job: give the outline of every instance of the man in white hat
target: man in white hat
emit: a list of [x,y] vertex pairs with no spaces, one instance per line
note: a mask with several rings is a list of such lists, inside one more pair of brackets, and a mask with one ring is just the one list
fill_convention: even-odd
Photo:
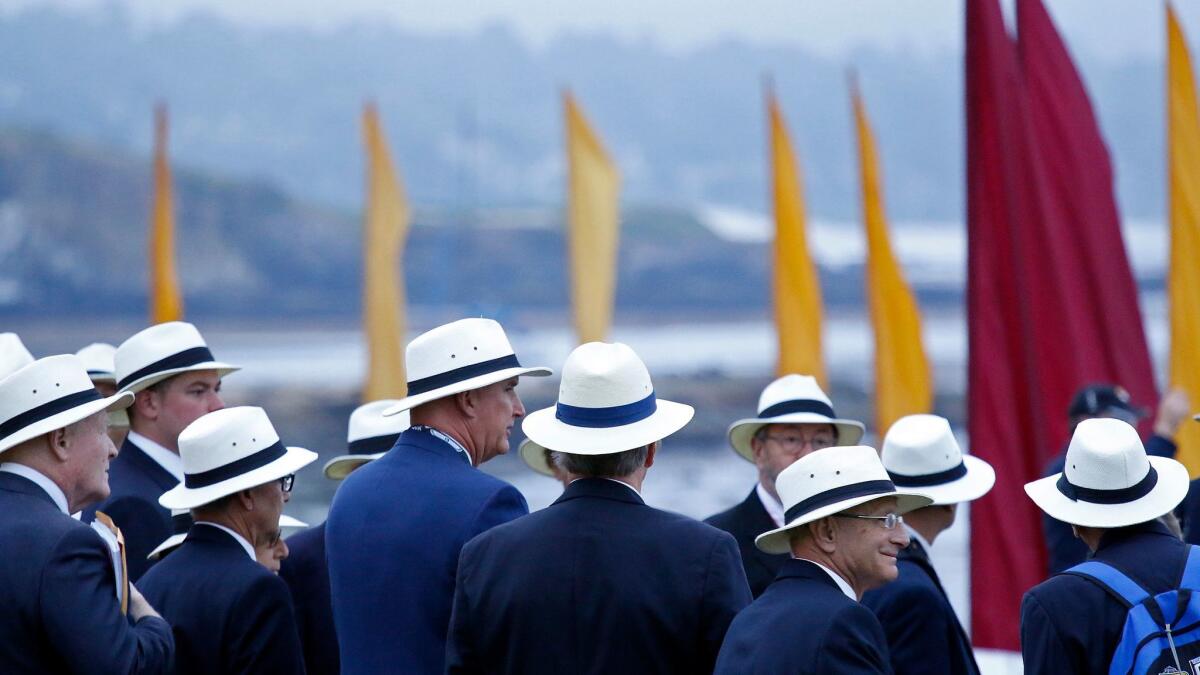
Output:
[[126,535],[130,579],[137,580],[153,564],[147,554],[172,533],[171,513],[157,503],[159,496],[178,485],[184,474],[178,446],[179,433],[200,416],[225,407],[220,395],[221,379],[239,368],[215,359],[200,333],[191,323],[167,322],[144,329],[121,344],[115,354],[117,388],[136,395],[134,403],[128,410],[130,430],[110,471],[112,494],[107,501],[84,513],[84,521],[90,521],[95,510],[106,512]]
[[25,346],[19,336],[15,332],[0,333],[0,380],[33,362],[34,358]]
[[[115,347],[106,343],[92,343],[75,353],[82,360],[93,383],[102,396],[111,396],[117,392],[115,368]],[[109,415],[109,437],[118,448],[123,444],[130,425],[126,410],[116,410]]]
[[978,675],[979,669],[974,658],[970,640],[959,621],[930,559],[930,549],[940,534],[950,528],[955,521],[958,504],[980,498],[990,491],[995,481],[994,469],[983,460],[962,454],[948,421],[943,417],[922,414],[903,417],[895,422],[887,432],[882,446],[882,461],[892,481],[898,488],[919,490],[934,500],[931,505],[906,513],[904,525],[910,537],[910,544],[900,552],[898,562],[899,579],[865,594],[862,602],[877,615],[887,636],[893,671],[897,675]]
[[[1067,450],[1063,472],[1026,484],[1025,491],[1045,514],[1070,525],[1092,552],[1090,560],[1055,575],[1025,593],[1021,609],[1021,643],[1026,673],[1085,673],[1116,672],[1116,651],[1132,609],[1148,597],[1179,588],[1189,580],[1184,568],[1194,573],[1196,548],[1183,543],[1159,519],[1173,510],[1187,493],[1189,478],[1186,467],[1171,458],[1148,456],[1136,430],[1123,420],[1107,418],[1087,419],[1077,424]],[[1181,631],[1174,639],[1185,660],[1177,664],[1168,639],[1153,640],[1151,657],[1164,657],[1153,670],[1140,667],[1135,672],[1194,672],[1195,637]],[[1150,619],[1160,639],[1170,632],[1170,623],[1186,631],[1190,618],[1178,624],[1173,614]]]
[[828,397],[813,377],[793,374],[784,376],[770,383],[760,395],[757,417],[739,420],[731,425],[728,432],[730,444],[738,456],[755,464],[758,471],[758,481],[743,502],[725,511],[709,517],[705,522],[732,534],[738,542],[744,567],[753,595],[757,598],[774,579],[788,556],[765,554],[753,544],[757,535],[784,525],[784,510],[776,485],[777,475],[801,457],[825,447],[854,445],[861,440],[865,429],[861,422],[838,418]]
[[[323,523],[293,535],[287,539],[289,554],[280,567],[280,575],[288,585],[292,595],[307,672],[334,675],[341,672],[336,629],[334,625],[325,536],[327,524]],[[379,400],[359,406],[350,415],[347,434],[347,454],[330,459],[324,466],[325,477],[338,482],[360,467],[380,457],[395,444],[400,434],[409,427],[409,411],[385,417],[383,411],[394,406],[398,400]]]
[[385,455],[351,473],[335,495],[325,527],[333,607],[343,674],[370,674],[393,671],[401,664],[407,672],[439,673],[444,669],[446,637],[459,552],[468,540],[483,531],[528,513],[524,497],[511,485],[476,469],[484,462],[508,451],[511,427],[526,413],[516,390],[520,375],[551,375],[550,368],[521,366],[500,324],[489,319],[465,319],[435,328],[415,338],[406,348],[408,395],[384,414],[410,410],[412,425]]
[[[106,433],[106,412],[130,405],[132,395],[99,396],[79,359],[71,354],[43,358],[0,380],[0,543],[0,631],[0,670],[9,673],[158,673],[168,672],[176,649],[170,627],[132,585],[121,589],[111,551],[95,530],[67,515],[108,495],[107,468],[116,451]],[[123,616],[119,596],[127,598],[128,617]]]
[[886,638],[876,616],[859,602],[865,592],[898,578],[896,558],[910,542],[901,516],[931,503],[930,497],[896,488],[873,447],[856,446],[818,450],[803,457],[778,474],[777,485],[786,507],[784,526],[759,535],[755,544],[769,554],[791,553],[773,584],[730,625],[715,671],[727,675],[773,674],[818,675],[833,673],[891,673]]
[[521,426],[533,444],[555,450],[570,482],[563,495],[546,509],[481,534],[465,546],[460,557],[447,655],[446,673],[556,674],[572,672],[693,674],[711,672],[728,624],[751,599],[733,537],[694,520],[647,506],[639,493],[647,471],[653,465],[661,440],[685,426],[693,417],[692,407],[657,398],[647,369],[628,345],[592,342],[577,347],[565,362],[557,405],[531,413]]
[[181,546],[147,572],[140,583],[145,595],[172,625],[178,642],[174,674],[215,674],[304,673],[293,607],[286,584],[256,560],[255,547],[278,533],[283,506],[287,503],[296,472],[316,459],[316,454],[303,448],[284,446],[264,410],[256,407],[237,407],[210,412],[189,425],[178,437],[185,479],[158,500],[166,508],[189,508],[195,521]]

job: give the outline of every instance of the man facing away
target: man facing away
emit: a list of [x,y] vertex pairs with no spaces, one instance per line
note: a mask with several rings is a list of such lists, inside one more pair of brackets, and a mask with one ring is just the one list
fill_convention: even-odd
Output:
[[954,525],[958,503],[975,500],[985,495],[994,485],[995,473],[990,465],[975,457],[963,456],[947,420],[937,415],[908,415],[896,421],[887,432],[882,445],[882,461],[896,487],[921,491],[934,500],[932,504],[905,514],[904,525],[910,537],[910,544],[900,551],[897,565],[899,576],[896,580],[866,594],[862,600],[879,618],[888,640],[892,668],[897,675],[975,675],[979,673],[969,638],[957,618],[930,558],[930,549],[940,534]]
[[758,482],[742,503],[708,518],[704,522],[731,533],[738,542],[745,570],[753,595],[757,598],[774,579],[788,556],[766,554],[754,545],[756,536],[784,525],[783,507],[776,489],[776,479],[782,470],[809,453],[832,446],[857,444],[864,434],[864,427],[861,422],[838,418],[828,398],[812,376],[787,375],[770,383],[760,395],[757,417],[740,420],[731,425],[728,432],[730,444],[740,457],[755,464],[759,475]]
[[[122,589],[109,547],[96,531],[67,515],[108,496],[107,468],[116,451],[107,435],[107,412],[129,406],[133,395],[120,394],[105,398],[95,390],[80,359],[72,355],[59,355],[37,360],[0,381],[0,541],[5,552],[0,558],[0,668],[6,674],[77,673],[100,674],[169,673],[176,647],[169,627],[132,584]],[[124,616],[118,594],[128,593],[128,616]]]
[[901,515],[932,503],[929,497],[895,488],[873,447],[854,446],[819,450],[800,459],[779,474],[777,483],[786,508],[786,525],[758,536],[755,544],[770,554],[791,553],[776,579],[753,604],[741,612],[730,627],[715,670],[722,675],[787,674],[798,675],[891,673],[886,638],[877,617],[858,601],[866,591],[897,579],[897,554],[910,543]]
[[170,512],[157,502],[161,495],[179,484],[184,475],[178,447],[178,438],[181,431],[200,416],[225,406],[219,395],[222,377],[239,368],[216,360],[194,325],[182,322],[167,322],[144,329],[121,344],[115,354],[117,385],[120,391],[135,393],[134,404],[128,410],[130,430],[110,471],[112,494],[105,502],[84,512],[84,521],[90,521],[96,509],[105,512],[125,532],[130,578],[136,581],[150,566],[149,553],[173,532]]
[[529,512],[525,500],[514,487],[477,469],[483,462],[508,451],[511,427],[526,413],[516,390],[521,375],[550,375],[550,368],[522,367],[499,323],[488,319],[464,319],[434,329],[415,338],[406,349],[408,396],[387,412],[410,410],[412,425],[384,456],[352,472],[335,495],[325,527],[332,600],[342,671],[350,675],[386,673],[439,673],[444,670],[446,637],[461,546],[478,534]]
[[665,673],[694,674],[711,672],[727,626],[751,599],[734,540],[728,534],[694,520],[646,506],[640,492],[646,472],[653,465],[660,440],[686,426],[694,413],[692,407],[657,398],[646,366],[627,345],[592,342],[576,348],[565,362],[557,405],[531,414],[521,426],[532,444],[553,449],[570,482],[562,496],[548,508],[483,533],[467,544],[460,557],[447,655],[447,673]]

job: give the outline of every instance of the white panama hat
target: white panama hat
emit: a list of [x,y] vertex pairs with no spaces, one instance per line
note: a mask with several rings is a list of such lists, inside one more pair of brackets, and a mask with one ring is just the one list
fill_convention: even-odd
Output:
[[176,321],[153,325],[135,334],[123,342],[115,352],[115,372],[118,388],[123,391],[137,392],[175,375],[189,371],[216,370],[221,378],[241,367],[215,360],[205,341],[195,326],[189,323]]
[[527,438],[521,442],[518,449],[518,453],[527,466],[534,471],[542,475],[554,478],[556,476],[554,471],[547,460],[547,450]]
[[410,426],[410,416],[407,410],[391,416],[384,416],[382,412],[395,404],[398,400],[378,400],[360,406],[353,411],[349,418],[347,439],[348,447],[348,454],[333,458],[326,463],[323,469],[325,477],[334,480],[342,480],[351,472],[360,466],[383,456],[395,443],[398,436]]
[[1028,483],[1024,487],[1027,494],[1042,511],[1059,521],[1084,527],[1113,528],[1137,524],[1157,518],[1175,508],[1188,493],[1189,473],[1181,463],[1169,458],[1148,456],[1135,429],[1126,422],[1112,418],[1095,418],[1082,421],[1076,426],[1067,450],[1063,472]]
[[859,421],[838,418],[829,399],[813,376],[790,374],[774,380],[761,393],[758,405],[758,417],[735,421],[728,429],[729,443],[739,455],[750,462],[755,461],[751,441],[755,433],[762,427],[769,424],[829,424],[835,427],[837,433],[836,446],[849,446],[857,444],[862,438],[866,427]]
[[590,342],[580,346],[571,352],[564,364],[557,405],[528,414],[521,427],[533,446],[582,455],[599,455],[623,452],[656,442],[683,428],[692,418],[695,410],[690,406],[656,398],[650,376],[642,361],[630,347],[621,343]]
[[225,496],[282,478],[297,471],[317,458],[317,454],[304,448],[283,446],[265,411],[261,408],[247,406],[228,408],[207,413],[191,423],[180,433],[178,444],[185,474],[183,482],[159,497],[159,504],[168,509],[190,509],[210,503]]
[[927,414],[917,414],[903,417],[896,421],[886,433],[882,446],[881,459],[893,483],[899,488],[918,490],[932,498],[934,505],[947,505],[972,501],[986,495],[995,484],[995,472],[992,466],[979,458],[963,455],[948,421],[943,417]]
[[431,401],[490,385],[517,376],[548,376],[554,372],[545,367],[525,367],[520,364],[502,326],[494,320],[481,318],[468,318],[442,325],[415,337],[406,348],[405,361],[408,395],[383,412],[388,417]]
[[924,494],[898,490],[889,477],[875,449],[867,446],[850,446],[820,449],[804,456],[782,471],[777,478],[776,486],[785,508],[785,526],[760,534],[755,541],[756,546],[765,553],[778,554],[790,552],[791,530],[873,500],[889,497],[897,498],[895,513],[900,515],[931,504],[932,500]]
[[133,401],[133,394],[119,393],[109,397],[101,397],[88,377],[82,361],[74,355],[54,355],[37,360],[0,380],[0,453],[26,441],[67,426],[102,411],[112,411],[128,407]]
[[115,357],[116,349],[113,345],[105,343],[92,343],[75,353],[83,361],[89,376],[94,383],[107,383],[116,384],[115,363]]
[[[173,534],[162,542],[145,557],[151,560],[156,560],[166,553],[171,551],[181,545],[185,539],[194,521],[189,510],[185,509],[172,509]],[[289,528],[301,528],[308,527],[307,523],[285,514],[281,514],[279,522],[280,529]]]
[[4,378],[35,360],[16,333],[6,332],[0,334],[0,379]]

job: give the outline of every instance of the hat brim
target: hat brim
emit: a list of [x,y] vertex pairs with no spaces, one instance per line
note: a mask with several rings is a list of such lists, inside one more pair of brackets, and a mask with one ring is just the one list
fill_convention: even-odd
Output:
[[987,494],[995,484],[995,469],[986,462],[976,457],[965,455],[962,460],[967,470],[966,474],[959,478],[949,482],[935,485],[909,486],[904,489],[917,490],[933,499],[932,505],[949,505],[973,501]]
[[88,376],[91,381],[96,384],[111,384],[115,385],[117,381],[114,373],[89,373]]
[[392,416],[426,403],[459,393],[483,387],[515,377],[524,376],[542,377],[552,375],[554,370],[544,367],[520,367],[503,369],[464,380],[425,392],[398,400],[397,403],[383,411],[383,416]]
[[200,488],[189,488],[183,483],[161,495],[158,501],[161,506],[168,509],[190,509],[210,503],[228,495],[282,478],[297,471],[317,459],[317,453],[298,447],[287,447],[285,455],[270,463],[248,472],[214,484]]
[[545,476],[554,478],[556,476],[552,468],[546,460],[546,448],[529,439],[525,439],[519,446],[519,453],[522,459],[528,467],[537,473]]
[[834,426],[838,435],[835,445],[840,446],[858,445],[865,433],[865,425],[855,420],[828,417],[815,413],[792,413],[770,418],[753,418],[738,420],[729,427],[728,434],[729,442],[738,455],[750,462],[755,462],[751,442],[754,435],[761,427],[771,424],[829,424]]
[[286,514],[281,514],[279,522],[279,528],[307,528],[309,524]]
[[1190,479],[1187,469],[1181,463],[1165,457],[1149,456],[1148,460],[1158,474],[1158,480],[1149,493],[1134,501],[1115,504],[1103,504],[1072,500],[1057,489],[1057,484],[1062,472],[1025,484],[1024,489],[1031,500],[1045,513],[1055,519],[1070,524],[1087,527],[1110,528],[1129,526],[1155,519],[1173,510],[1187,495]]
[[188,372],[211,370],[217,370],[219,378],[223,378],[229,374],[240,370],[241,366],[215,361],[208,361],[189,366],[157,372],[140,378],[121,388],[122,392],[136,393],[173,376]]
[[906,491],[885,492],[846,499],[809,512],[782,527],[768,531],[756,537],[755,544],[758,549],[766,553],[773,554],[787,553],[791,551],[790,543],[791,531],[807,524],[874,500],[892,497],[896,498],[897,503],[894,513],[901,515],[932,504],[932,499],[924,494]]
[[323,472],[326,478],[333,480],[343,480],[353,471],[363,465],[382,457],[386,452],[370,454],[349,454],[340,456],[330,460],[324,465]]
[[132,393],[119,392],[112,396],[91,401],[48,417],[23,428],[0,440],[0,453],[34,438],[65,427],[99,412],[109,412],[128,408],[133,402],[134,397]]
[[522,430],[532,442],[544,448],[572,454],[591,455],[613,454],[641,447],[663,439],[678,431],[688,424],[694,415],[694,409],[689,405],[658,399],[655,412],[646,418],[630,424],[614,427],[580,427],[567,424],[556,418],[556,407],[543,408],[528,415],[522,423]]
[[149,560],[155,560],[159,558],[165,553],[176,548],[182,544],[188,534],[184,532],[171,535],[161,543],[145,557]]

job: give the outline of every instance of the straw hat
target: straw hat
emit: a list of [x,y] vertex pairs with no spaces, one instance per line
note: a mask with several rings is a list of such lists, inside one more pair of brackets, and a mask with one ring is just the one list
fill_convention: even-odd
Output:
[[75,353],[83,361],[89,376],[94,383],[107,383],[116,384],[115,365],[115,358],[116,348],[112,345],[105,343],[92,343]]
[[0,381],[0,453],[24,442],[82,420],[95,413],[126,408],[133,402],[133,394],[119,393],[107,398],[100,395],[89,378],[82,361],[74,355],[55,355],[34,361]]
[[0,334],[0,379],[31,363],[35,360],[16,333],[6,332]]
[[947,419],[935,415],[919,414],[902,417],[893,424],[885,436],[881,451],[882,461],[893,483],[899,488],[916,489],[932,498],[935,505],[946,505],[972,501],[988,494],[995,482],[995,472],[992,466],[979,458],[963,455]]
[[118,389],[135,393],[175,375],[185,372],[207,370],[216,370],[221,378],[241,367],[216,360],[198,330],[192,324],[184,322],[167,322],[148,327],[125,340],[117,349],[115,355],[115,371]]
[[837,433],[836,445],[845,446],[857,444],[863,436],[865,428],[861,422],[837,417],[829,398],[821,388],[813,376],[790,374],[771,382],[760,395],[757,417],[739,420],[733,423],[728,430],[728,440],[738,455],[751,462],[755,461],[751,441],[755,433],[762,427],[769,424],[829,424],[834,426]]
[[395,443],[400,434],[410,426],[410,418],[408,410],[391,416],[384,416],[382,412],[395,404],[397,400],[379,400],[362,405],[354,410],[349,419],[347,440],[348,446],[348,454],[333,458],[326,463],[323,470],[326,477],[335,480],[341,480],[361,465],[382,457]]

